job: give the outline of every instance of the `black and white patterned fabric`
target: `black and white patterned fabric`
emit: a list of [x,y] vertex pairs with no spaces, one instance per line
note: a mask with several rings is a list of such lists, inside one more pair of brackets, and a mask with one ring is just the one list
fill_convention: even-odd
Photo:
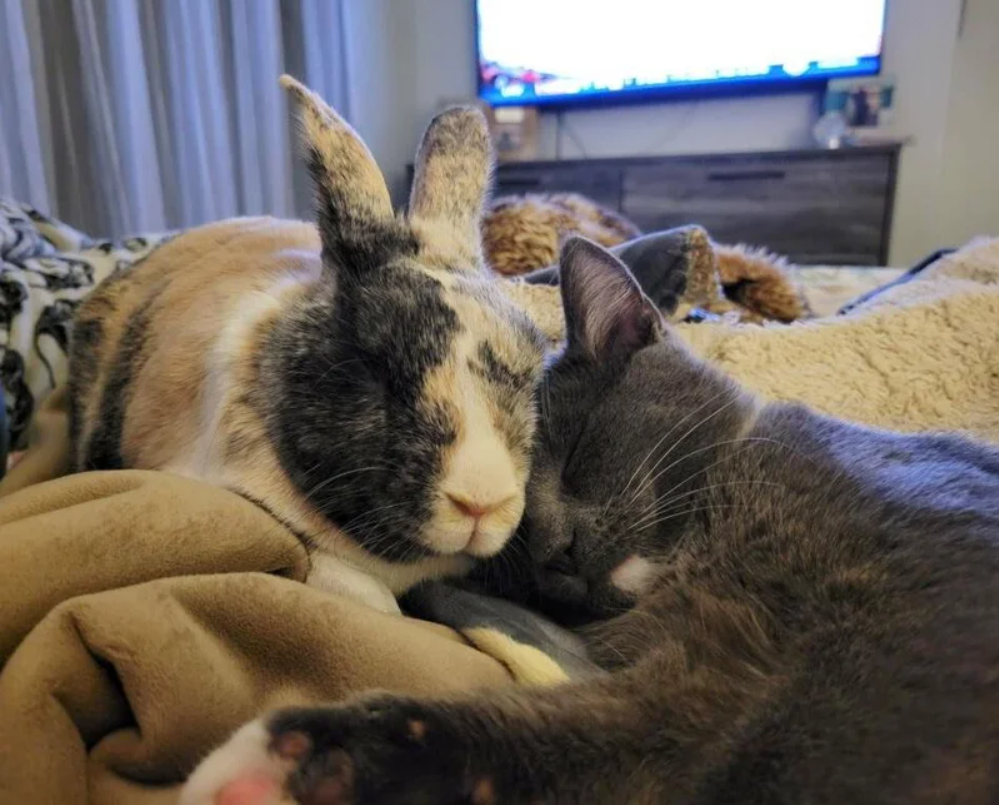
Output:
[[76,308],[96,284],[112,273],[131,266],[169,238],[169,234],[146,235],[117,240],[95,240],[25,204],[0,198],[0,379],[2,383],[10,448],[14,450],[24,449],[31,416],[44,397],[67,378],[67,351],[72,319]]

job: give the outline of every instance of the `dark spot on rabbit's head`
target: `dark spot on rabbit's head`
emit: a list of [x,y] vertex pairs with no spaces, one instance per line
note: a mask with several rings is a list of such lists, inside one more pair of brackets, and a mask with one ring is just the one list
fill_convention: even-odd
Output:
[[540,386],[541,413],[524,523],[527,545],[542,593],[560,603],[589,608],[605,614],[633,603],[656,573],[656,565],[692,514],[684,496],[703,481],[703,469],[713,460],[710,446],[738,429],[751,403],[734,386],[691,356],[675,335],[665,330],[660,316],[622,264],[600,247],[577,239],[567,244],[562,256],[563,300],[569,329],[566,348],[547,369]]
[[417,156],[414,186],[407,215],[394,216],[381,175],[356,133],[308,91],[300,89],[311,168],[316,185],[324,264],[323,277],[271,334],[269,393],[279,398],[269,425],[283,468],[314,509],[373,553],[395,561],[419,560],[429,555],[490,555],[501,548],[521,518],[534,429],[533,389],[541,368],[542,340],[528,318],[501,295],[482,265],[478,224],[490,169],[488,140],[482,115],[468,109],[443,113],[430,126]]

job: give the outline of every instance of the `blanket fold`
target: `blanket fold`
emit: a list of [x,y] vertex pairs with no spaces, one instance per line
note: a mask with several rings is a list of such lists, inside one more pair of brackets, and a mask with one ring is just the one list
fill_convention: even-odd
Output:
[[[305,579],[307,558],[299,541],[265,513],[236,495],[179,477],[146,471],[84,473],[28,488],[0,503],[0,526],[3,536],[0,546],[6,582],[0,589],[0,658],[7,657],[34,624],[57,604],[77,596],[109,590],[166,577],[260,570]],[[260,534],[260,539],[248,540],[246,534]]]
[[[273,707],[338,700],[372,687],[426,695],[510,683],[504,666],[468,646],[446,628],[390,616],[276,576],[254,573],[175,577],[69,599],[44,616],[11,656],[0,677],[0,712],[4,726],[0,739],[0,803],[157,802],[164,786],[174,787],[213,746],[222,741],[234,727]],[[98,795],[92,785],[102,779],[102,785],[123,793],[122,798]]]
[[[23,472],[36,480],[47,462],[28,456],[4,482],[0,504],[0,724],[0,803],[173,803],[177,786],[202,756],[242,723],[278,705],[335,701],[374,687],[425,695],[513,683],[508,668],[443,626],[387,615],[304,585],[307,557],[298,539],[267,514],[233,493],[164,473],[129,471],[80,474],[23,488]],[[50,409],[42,431],[48,444],[65,444],[65,418]]]

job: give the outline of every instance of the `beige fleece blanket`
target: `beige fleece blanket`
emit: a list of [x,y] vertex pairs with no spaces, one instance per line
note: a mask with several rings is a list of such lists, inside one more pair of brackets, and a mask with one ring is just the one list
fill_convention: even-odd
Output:
[[[772,400],[803,401],[821,412],[874,426],[905,431],[955,430],[999,443],[999,238],[972,243],[921,272],[915,279],[887,291],[845,316],[798,322],[789,325],[679,324],[676,328],[695,352],[715,364],[744,385]],[[510,286],[510,294],[528,308],[552,340],[561,339],[563,320],[557,289],[517,284]]]

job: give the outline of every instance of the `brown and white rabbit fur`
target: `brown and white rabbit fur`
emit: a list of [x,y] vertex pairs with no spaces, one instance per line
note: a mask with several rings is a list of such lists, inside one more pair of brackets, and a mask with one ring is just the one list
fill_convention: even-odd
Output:
[[79,310],[71,351],[71,430],[74,469],[155,468],[221,485],[258,503],[299,535],[313,559],[308,583],[354,596],[380,609],[398,611],[394,596],[421,579],[464,571],[473,559],[498,552],[520,521],[534,428],[533,390],[542,365],[542,339],[529,319],[502,297],[482,265],[479,224],[492,163],[483,116],[473,109],[450,109],[431,122],[419,150],[408,212],[395,216],[384,180],[364,143],[345,121],[304,86],[285,76],[281,81],[298,101],[310,171],[316,188],[318,225],[262,218],[230,221],[197,229],[166,244],[137,266],[106,280]]

